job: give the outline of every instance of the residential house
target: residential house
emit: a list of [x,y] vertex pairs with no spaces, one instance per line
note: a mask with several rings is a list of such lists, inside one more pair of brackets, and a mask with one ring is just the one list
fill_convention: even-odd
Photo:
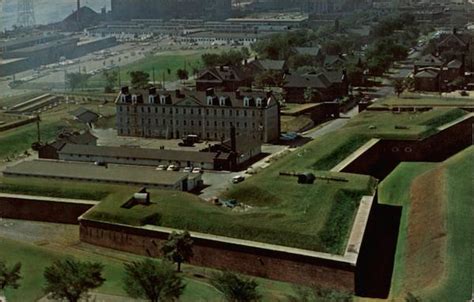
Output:
[[349,83],[345,71],[325,71],[315,74],[306,74],[302,75],[298,74],[291,74],[286,76],[285,79],[284,90],[286,102],[291,103],[320,102],[324,102],[333,101],[338,98],[348,95]]
[[250,75],[244,71],[242,67],[238,66],[219,66],[215,67],[206,69],[199,74],[196,79],[196,91],[205,91],[210,88],[221,90],[229,92],[236,91],[240,87],[251,87],[252,79]]

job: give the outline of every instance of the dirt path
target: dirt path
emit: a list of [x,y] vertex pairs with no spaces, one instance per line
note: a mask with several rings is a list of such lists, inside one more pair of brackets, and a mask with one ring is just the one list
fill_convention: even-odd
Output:
[[445,200],[446,192],[444,177],[444,168],[437,168],[421,175],[413,183],[410,193],[411,204],[408,216],[408,228],[405,267],[406,274],[405,283],[406,292],[415,291],[428,287],[436,286],[438,281],[442,277],[445,267],[446,233],[446,207]]

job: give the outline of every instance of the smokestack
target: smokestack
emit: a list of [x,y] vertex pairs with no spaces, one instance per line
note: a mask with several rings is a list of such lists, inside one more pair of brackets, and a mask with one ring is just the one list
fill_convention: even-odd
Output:
[[80,20],[80,5],[81,7],[80,2],[80,0],[77,0],[77,15],[76,15],[78,23]]

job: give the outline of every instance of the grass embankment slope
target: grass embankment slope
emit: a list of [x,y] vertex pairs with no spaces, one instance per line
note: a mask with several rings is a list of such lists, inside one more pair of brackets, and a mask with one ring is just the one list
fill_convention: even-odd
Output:
[[406,106],[410,107],[415,106],[427,106],[444,107],[442,106],[451,107],[455,107],[474,106],[474,98],[450,97],[423,96],[416,95],[414,96],[409,96],[397,98],[398,97],[389,97],[381,100],[373,105],[371,106],[375,107],[384,107],[386,108],[402,106]]
[[[375,183],[370,177],[358,175],[338,175],[347,178],[348,183],[341,183],[318,181],[313,185],[297,184],[296,178],[279,176],[279,172],[314,172],[318,175],[327,175],[330,169],[363,144],[373,137],[422,138],[427,132],[432,133],[438,120],[452,120],[466,113],[461,110],[446,110],[442,109],[420,114],[364,113],[357,117],[341,130],[317,139],[303,147],[285,156],[248,180],[235,186],[224,194],[224,198],[233,198],[253,207],[245,212],[236,212],[212,206],[191,195],[173,192],[164,192],[152,194],[155,204],[150,209],[158,215],[141,217],[134,209],[130,210],[119,208],[126,200],[105,200],[90,213],[91,218],[138,225],[152,221],[159,225],[227,236],[341,254],[344,248],[360,198],[363,194],[371,194]],[[410,129],[394,129],[397,124],[408,126]],[[370,125],[376,125],[375,129],[369,130]]]
[[474,158],[474,147],[470,147],[442,163],[403,163],[388,177],[380,184],[379,199],[381,203],[400,205],[404,206],[402,215],[395,262],[391,296],[400,299],[406,296],[410,292],[422,298],[434,301],[466,301],[471,297],[472,263],[471,248],[473,201],[472,175]]
[[[7,289],[5,293],[8,300],[13,302],[36,301],[45,295],[42,289],[45,283],[43,276],[44,269],[58,259],[63,259],[67,257],[74,257],[82,261],[90,261],[99,262],[104,265],[103,275],[106,281],[96,292],[119,296],[127,296],[122,287],[122,280],[124,276],[123,264],[130,261],[135,261],[143,259],[142,257],[120,252],[114,252],[114,254],[98,252],[82,247],[65,247],[46,244],[31,244],[0,238],[0,259],[4,260],[10,265],[18,262],[22,263],[22,276],[20,289]],[[186,287],[180,301],[190,302],[201,301],[222,301],[223,297],[209,282],[209,278],[213,270],[184,265],[184,275]],[[289,284],[262,279],[258,279],[260,292],[264,301],[274,301],[284,298],[286,294],[292,292],[292,288]]]
[[[295,247],[337,254],[343,253],[361,195],[373,194],[376,181],[370,177],[361,175],[341,174],[335,175],[346,178],[347,182],[337,182],[317,181],[312,185],[298,184],[295,177],[280,176],[279,172],[313,172],[320,176],[334,175],[326,172],[374,136],[378,136],[419,138],[433,130],[433,126],[422,125],[447,116],[451,119],[455,116],[466,113],[461,110],[435,110],[419,114],[363,113],[342,129],[319,138],[284,156],[262,171],[240,184],[234,186],[224,194],[223,198],[233,198],[252,207],[244,211],[234,211],[209,204],[195,196],[187,193],[164,191],[152,191],[153,205],[146,207],[137,206],[130,209],[120,208],[134,190],[121,195],[115,194],[105,196],[102,203],[89,213],[90,218],[135,225],[150,223],[169,227]],[[410,127],[399,131],[393,127],[399,123]],[[67,197],[74,199],[76,194]],[[48,181],[50,187],[55,185]],[[369,130],[370,125],[376,128]]]
[[[189,76],[192,76],[194,69],[200,70],[204,67],[201,58],[202,54],[217,52],[217,50],[183,50],[185,51],[166,52],[156,55],[148,56],[133,63],[128,64],[120,68],[120,76],[122,83],[130,83],[130,72],[135,71],[142,71],[148,73],[150,76],[150,81],[152,81],[153,71],[154,70],[156,83],[159,83],[163,81],[175,81],[179,79],[177,76],[177,70],[186,68],[189,72]],[[88,87],[104,87],[105,81],[103,74],[98,74],[90,79],[88,82]]]

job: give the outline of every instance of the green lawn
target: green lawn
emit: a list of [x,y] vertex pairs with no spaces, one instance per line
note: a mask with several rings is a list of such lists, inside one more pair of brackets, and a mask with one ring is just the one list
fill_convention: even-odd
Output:
[[[120,75],[122,83],[130,83],[130,77],[129,73],[133,71],[143,71],[150,74],[150,81],[152,81],[153,69],[155,73],[155,79],[158,84],[163,80],[163,76],[165,81],[173,81],[178,80],[176,73],[178,69],[186,68],[188,71],[190,76],[193,75],[193,69],[201,70],[203,66],[201,59],[202,54],[212,52],[217,52],[217,50],[190,50],[188,51],[184,51],[168,52],[161,54],[147,57],[130,64],[124,66],[120,68]],[[103,87],[105,82],[103,75],[99,74],[91,78],[88,83],[88,87]],[[167,72],[169,68],[170,73]]]
[[415,96],[399,97],[401,98],[393,97],[389,97],[381,100],[373,105],[375,107],[382,107],[405,106],[450,106],[454,107],[473,106],[474,104],[474,98],[464,98],[442,97],[431,96],[429,97],[421,96],[413,95]]
[[[37,141],[37,128],[36,123],[34,123],[0,133],[0,159],[16,156],[31,148],[32,143]],[[55,138],[58,132],[67,127],[66,123],[62,121],[49,121],[41,123],[41,137],[42,141],[49,141]]]
[[[127,296],[122,288],[123,268],[123,262],[143,259],[143,257],[124,253],[108,253],[111,255],[93,252],[87,249],[65,248],[58,248],[54,246],[45,246],[23,243],[0,237],[0,259],[6,261],[8,265],[18,262],[22,262],[22,275],[21,286],[18,290],[7,289],[5,293],[8,301],[16,302],[35,301],[44,295],[42,288],[44,284],[43,273],[44,269],[56,260],[72,256],[82,261],[97,261],[104,265],[104,275],[106,282],[96,291],[101,293],[122,296]],[[222,301],[222,296],[209,282],[209,276],[214,270],[184,265],[184,273],[186,288],[180,301],[190,302],[201,301]],[[290,284],[258,278],[259,290],[265,301],[274,301],[292,293],[292,288]]]
[[[392,280],[392,286],[391,297],[396,298],[402,298],[407,294],[402,284],[410,282],[410,276],[406,275],[406,265],[405,261],[410,208],[411,198],[409,193],[413,182],[417,177],[436,168],[441,167],[445,168],[444,173],[446,197],[444,196],[446,207],[445,221],[447,222],[447,249],[443,276],[438,276],[439,282],[434,288],[420,288],[415,294],[430,301],[465,301],[469,299],[471,293],[472,269],[471,242],[465,238],[471,238],[473,226],[472,215],[473,208],[472,203],[472,178],[474,147],[470,147],[442,163],[402,163],[382,182],[379,188],[379,201],[383,203],[403,206],[402,216],[395,260],[394,274]],[[418,265],[423,265],[421,260]],[[427,259],[431,255],[425,255]]]

